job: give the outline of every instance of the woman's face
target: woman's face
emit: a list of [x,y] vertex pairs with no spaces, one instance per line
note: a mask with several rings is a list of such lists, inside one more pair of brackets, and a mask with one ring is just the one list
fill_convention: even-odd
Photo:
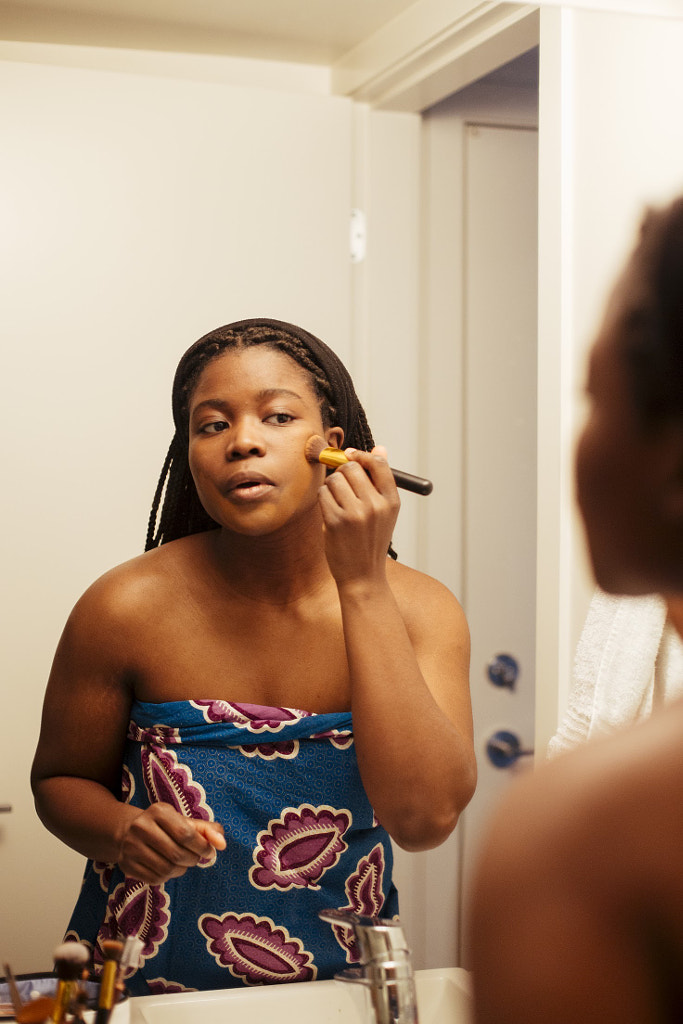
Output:
[[628,317],[644,299],[637,262],[632,260],[619,280],[609,303],[601,330],[591,353],[588,380],[590,412],[577,448],[576,467],[578,499],[583,518],[596,580],[603,589],[615,593],[634,594],[662,590],[670,568],[672,552],[670,537],[662,517],[669,456],[665,429],[645,431],[637,415],[624,352],[624,339]]
[[286,355],[263,344],[242,349],[230,349],[213,359],[202,372],[189,403],[189,464],[200,500],[209,515],[220,525],[241,534],[252,536],[271,534],[317,507],[317,492],[324,479],[324,466],[310,464],[305,457],[305,443],[312,434],[323,435],[330,444],[340,444],[343,438],[340,428],[324,429],[319,402],[306,371]]

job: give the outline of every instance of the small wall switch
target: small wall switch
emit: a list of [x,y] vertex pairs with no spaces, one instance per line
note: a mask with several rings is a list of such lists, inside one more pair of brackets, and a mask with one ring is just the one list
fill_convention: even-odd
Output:
[[359,209],[355,208],[351,210],[350,231],[350,256],[353,263],[361,262],[365,259],[366,251],[366,220],[364,212]]

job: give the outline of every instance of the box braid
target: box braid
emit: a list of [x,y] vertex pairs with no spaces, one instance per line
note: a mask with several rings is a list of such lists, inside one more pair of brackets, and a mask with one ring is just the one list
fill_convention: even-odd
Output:
[[[344,432],[344,445],[370,452],[374,443],[364,410],[357,396],[350,375],[337,355],[325,344],[307,331],[288,323],[270,319],[260,318],[240,321],[218,328],[196,341],[180,360],[173,382],[172,403],[175,433],[165,459],[155,493],[149,519],[145,550],[188,535],[216,528],[217,524],[205,511],[199,500],[188,463],[189,405],[197,382],[208,363],[228,349],[241,349],[256,345],[266,345],[289,356],[307,372],[320,403],[322,420],[325,427],[340,426]],[[397,557],[390,545],[389,555]]]

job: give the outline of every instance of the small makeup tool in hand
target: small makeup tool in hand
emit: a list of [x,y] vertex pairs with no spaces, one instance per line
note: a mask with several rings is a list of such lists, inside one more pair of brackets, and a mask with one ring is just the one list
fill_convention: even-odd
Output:
[[[318,462],[330,467],[336,468],[350,461],[343,450],[327,446],[326,442],[322,436],[314,435],[307,440],[305,447],[305,455],[308,461],[313,463]],[[432,481],[397,469],[391,468],[394,479],[398,487],[418,494],[427,495],[431,493],[433,486]]]

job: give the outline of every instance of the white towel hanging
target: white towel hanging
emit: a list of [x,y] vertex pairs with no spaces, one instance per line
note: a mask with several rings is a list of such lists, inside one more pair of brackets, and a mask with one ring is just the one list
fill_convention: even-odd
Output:
[[665,602],[657,594],[638,597],[617,597],[595,590],[577,648],[567,710],[555,735],[548,745],[547,757],[553,757],[596,736],[607,734],[650,715],[655,707],[683,694],[683,641],[668,622]]

